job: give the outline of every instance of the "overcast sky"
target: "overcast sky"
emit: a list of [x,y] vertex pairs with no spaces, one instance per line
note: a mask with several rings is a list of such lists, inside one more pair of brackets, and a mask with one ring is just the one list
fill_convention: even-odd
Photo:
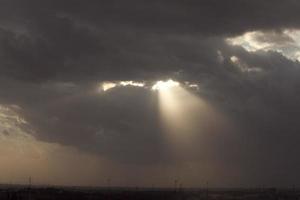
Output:
[[[300,134],[300,2],[296,0],[225,0],[88,0],[0,0],[0,177],[0,182],[25,183],[30,175],[36,184],[97,185],[111,184],[125,186],[170,186],[176,178],[187,186],[204,186],[207,180],[211,186],[300,186]],[[161,104],[158,92],[151,89],[156,81],[172,79],[180,84],[186,95],[177,99],[184,113],[180,118],[189,127],[193,126],[194,139],[186,136],[185,140],[192,140],[192,150],[174,153],[173,148],[179,149],[186,144],[170,147],[171,132],[167,137],[163,125]],[[186,109],[192,99],[204,103],[205,109]],[[190,129],[179,128],[180,134],[187,135]],[[113,87],[103,90],[105,84]],[[120,81],[132,81],[125,84]]]

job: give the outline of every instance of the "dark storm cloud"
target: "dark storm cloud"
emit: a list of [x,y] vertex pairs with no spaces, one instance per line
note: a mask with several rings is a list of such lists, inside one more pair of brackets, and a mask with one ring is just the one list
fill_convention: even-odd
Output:
[[[259,51],[249,52],[238,46],[230,46],[223,40],[228,36],[234,36],[251,30],[272,31],[268,38],[256,38],[262,42],[286,43],[293,42],[279,31],[284,28],[296,28],[300,26],[299,18],[300,2],[295,0],[251,1],[242,0],[218,1],[214,0],[200,1],[156,1],[80,1],[74,0],[46,1],[34,1],[0,0],[0,104],[15,104],[22,108],[21,113],[35,130],[35,136],[41,140],[75,146],[84,151],[96,153],[121,162],[149,164],[171,161],[160,127],[155,93],[144,88],[115,88],[105,93],[96,92],[100,81],[121,80],[144,80],[151,81],[170,77],[182,81],[198,82],[202,88],[197,94],[234,121],[240,131],[225,137],[207,139],[207,149],[220,164],[226,166],[228,162],[232,162],[234,166],[243,172],[244,180],[255,183],[290,184],[299,179],[300,174],[295,171],[300,165],[297,157],[300,127],[297,122],[299,118],[300,98],[299,63],[288,59],[279,53]],[[201,151],[199,158],[205,160],[205,151]],[[279,170],[282,177],[275,177]]]
[[[181,58],[177,58],[172,49],[182,49],[182,43],[168,38],[174,35],[207,35],[229,35],[241,33],[248,30],[263,29],[279,29],[287,27],[299,27],[297,20],[292,20],[298,18],[299,3],[295,1],[285,1],[284,5],[281,1],[231,1],[227,2],[213,1],[156,1],[92,1],[88,3],[81,1],[16,1],[18,0],[8,1],[2,0],[2,8],[2,34],[1,39],[5,45],[1,45],[6,55],[1,66],[11,76],[28,80],[61,79],[101,79],[144,78],[155,77],[168,74],[187,66],[178,66]],[[174,45],[163,45],[161,41],[168,41]]]
[[217,0],[200,0],[202,1],[191,0],[185,1],[175,0],[158,1],[160,0],[148,1],[144,0],[140,1],[135,0],[123,1],[98,1],[94,0],[86,3],[79,0],[75,1],[54,1],[42,2],[33,0],[20,4],[25,7],[30,16],[40,15],[45,12],[45,15],[62,14],[68,14],[73,17],[99,26],[114,26],[129,27],[161,32],[162,31],[183,32],[187,33],[196,32],[212,34],[240,33],[248,29],[267,28],[275,28],[295,26],[299,26],[298,20],[292,20],[298,17],[299,2],[292,0],[285,1],[285,3],[279,0],[264,1],[230,0],[225,2],[221,2]]

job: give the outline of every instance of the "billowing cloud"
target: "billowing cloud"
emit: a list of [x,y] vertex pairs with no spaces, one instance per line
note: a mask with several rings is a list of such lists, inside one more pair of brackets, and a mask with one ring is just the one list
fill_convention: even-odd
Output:
[[299,37],[300,35],[299,30],[287,30],[282,31],[278,32],[273,31],[269,32],[255,31],[251,32],[247,32],[240,36],[229,38],[227,38],[227,42],[232,45],[238,45],[243,47],[249,51],[275,51],[280,53],[290,59],[299,61],[300,43]]

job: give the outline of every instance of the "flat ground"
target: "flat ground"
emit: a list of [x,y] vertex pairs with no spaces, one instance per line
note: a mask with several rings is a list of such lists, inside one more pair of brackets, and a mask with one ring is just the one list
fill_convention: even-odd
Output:
[[273,188],[269,189],[216,189],[211,189],[207,190],[201,189],[182,189],[178,190],[172,189],[152,189],[130,188],[91,188],[69,187],[36,187],[14,186],[2,186],[0,189],[0,200],[26,200],[30,199],[35,200],[88,200],[98,199],[113,200],[148,200],[152,199],[157,200],[196,200],[198,199],[209,200],[272,200],[287,199],[296,200],[300,199],[300,191],[295,189],[277,189]]

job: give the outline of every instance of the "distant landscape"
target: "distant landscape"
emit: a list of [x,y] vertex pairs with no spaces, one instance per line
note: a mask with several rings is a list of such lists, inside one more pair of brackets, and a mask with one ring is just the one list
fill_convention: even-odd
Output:
[[84,199],[92,200],[96,199],[115,200],[133,200],[137,199],[152,200],[195,200],[199,199],[206,200],[271,200],[286,200],[284,199],[295,200],[300,198],[300,190],[296,189],[286,189],[266,188],[244,189],[240,188],[230,189],[199,189],[193,188],[185,189],[163,188],[165,189],[153,188],[99,188],[77,187],[33,187],[18,185],[2,185],[0,191],[0,199],[4,200],[65,200],[69,199],[76,200],[86,200]]

